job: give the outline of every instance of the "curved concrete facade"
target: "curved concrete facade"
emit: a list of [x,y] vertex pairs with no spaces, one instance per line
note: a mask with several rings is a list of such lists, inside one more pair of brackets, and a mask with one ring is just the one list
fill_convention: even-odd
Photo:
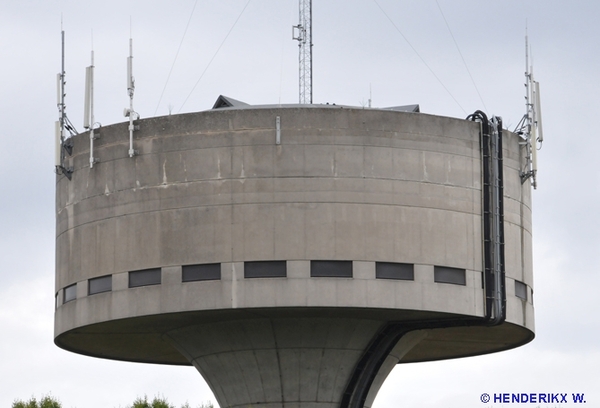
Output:
[[[339,407],[362,357],[388,323],[434,322],[484,317],[482,210],[482,160],[479,123],[416,113],[335,107],[306,106],[224,109],[139,120],[134,142],[138,155],[129,158],[127,123],[102,128],[94,150],[100,162],[89,168],[89,134],[74,136],[72,180],[57,177],[57,233],[55,343],[61,347],[79,353],[114,359],[172,364],[193,364],[204,376],[222,407],[245,405]],[[518,136],[504,131],[504,209],[506,292],[506,321],[498,326],[422,327],[403,336],[385,355],[364,404],[370,406],[382,381],[396,363],[433,360],[488,353],[518,346],[533,339],[531,216],[529,183],[521,184],[519,170],[524,162]]]

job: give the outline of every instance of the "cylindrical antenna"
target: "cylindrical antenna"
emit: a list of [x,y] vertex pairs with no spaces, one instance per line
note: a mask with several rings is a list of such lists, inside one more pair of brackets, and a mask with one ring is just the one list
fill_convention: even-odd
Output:
[[90,130],[89,134],[90,144],[90,155],[89,160],[90,168],[93,168],[94,163],[97,161],[94,157],[94,141],[95,137],[94,132],[94,108],[93,104],[94,100],[94,52],[92,49],[91,54],[91,65],[86,68],[85,98],[84,103],[84,127]]
[[84,104],[84,114],[83,125],[85,129],[89,129],[92,125],[91,112],[91,95],[92,91],[91,87],[92,75],[93,75],[92,66],[88,66],[90,67],[86,67],[85,89]]
[[89,94],[90,100],[89,102],[90,106],[90,122],[91,128],[93,128],[95,119],[94,116],[94,52],[92,49],[91,54],[90,79],[90,96]]
[[129,44],[129,56],[127,59],[127,87],[130,98],[134,97],[133,96],[133,93],[135,88],[133,75],[132,70],[133,55],[132,54],[132,40],[130,37]]

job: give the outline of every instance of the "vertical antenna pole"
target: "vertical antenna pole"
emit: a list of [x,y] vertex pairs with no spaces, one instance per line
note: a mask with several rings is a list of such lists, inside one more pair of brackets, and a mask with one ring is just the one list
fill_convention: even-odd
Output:
[[57,76],[57,105],[59,112],[59,119],[55,125],[56,150],[55,153],[55,173],[64,175],[71,181],[72,168],[65,168],[64,164],[65,152],[65,148],[70,155],[72,151],[72,140],[67,141],[64,129],[68,129],[71,135],[76,131],[73,125],[71,124],[66,115],[65,96],[65,33],[62,27],[62,17],[61,20],[61,71]]
[[529,69],[529,56],[528,35],[526,30],[525,44],[526,52],[526,68],[525,72],[526,80],[526,93],[525,100],[526,98],[527,120],[527,133],[530,134],[531,132],[532,117],[531,116],[531,103],[530,99],[531,87],[531,75]]
[[65,136],[65,101],[64,103],[65,95],[65,34],[64,30],[61,30],[61,62],[60,85],[60,104],[59,109],[61,130],[60,135],[61,139],[61,143],[64,142]]
[[523,183],[530,178],[532,187],[537,189],[537,143],[542,143],[543,139],[541,120],[541,109],[539,97],[539,83],[534,80],[533,71],[533,64],[530,65],[530,48],[528,38],[527,28],[526,26],[525,45],[525,83],[526,93],[525,97],[526,105],[526,112],[514,131],[521,135],[524,139],[523,145],[525,150],[525,162],[524,169],[520,172],[521,182]]
[[65,34],[62,28],[62,18],[61,20],[61,70],[57,77],[57,105],[59,116],[55,126],[56,143],[55,156],[55,166],[57,174],[61,174],[63,166],[62,166],[64,154],[62,147],[65,139],[65,121],[64,90],[65,72],[64,68],[65,46]]
[[129,56],[127,60],[127,87],[128,93],[130,100],[130,106],[128,110],[126,108],[126,116],[129,116],[129,157],[133,157],[135,155],[135,151],[133,147],[133,131],[136,129],[133,123],[134,119],[134,115],[137,119],[137,114],[133,108],[133,99],[135,87],[135,82],[132,70],[133,70],[132,63],[133,59],[132,44],[132,37],[129,40]]
[[310,52],[309,63],[310,76],[309,93],[310,94],[309,103],[312,104],[313,102],[313,89],[312,85],[313,81],[313,72],[312,63],[313,57],[312,26],[312,0],[309,0],[309,19],[308,23],[309,27],[309,36],[308,40],[309,46],[309,54]]
[[533,69],[529,64],[529,53],[528,34],[526,29],[525,46],[526,44],[526,105],[527,110],[526,133],[526,141],[528,161],[528,170],[531,175],[531,182],[534,189],[537,188],[537,182],[536,178],[537,168],[537,153],[535,125],[535,116],[533,100],[534,85],[533,80]]
[[[299,0],[299,17],[300,21],[298,25],[293,27],[293,39],[299,41],[299,103],[304,104],[313,104],[312,89],[312,49],[313,45],[312,40],[312,0]],[[295,30],[297,30],[297,35]]]

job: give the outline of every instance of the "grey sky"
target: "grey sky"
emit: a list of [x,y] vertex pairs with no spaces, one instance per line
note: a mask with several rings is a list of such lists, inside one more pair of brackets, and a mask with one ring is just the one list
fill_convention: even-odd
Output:
[[[96,71],[96,120],[106,125],[126,120],[121,114],[128,103],[125,72],[130,26],[134,41],[135,108],[143,118],[165,114],[209,109],[220,93],[253,104],[297,103],[297,43],[291,39],[291,26],[298,22],[297,0],[252,0],[211,64],[207,66],[248,0],[198,1],[164,96],[158,103],[195,1],[62,1],[4,0],[0,5],[0,117],[2,121],[0,163],[2,177],[0,251],[2,285],[0,289],[0,406],[9,406],[14,399],[53,393],[67,407],[123,407],[137,396],[162,394],[178,406],[187,400],[193,405],[214,398],[195,369],[107,361],[68,353],[53,345],[54,257],[54,220],[53,125],[57,117],[55,78],[60,69],[60,39],[61,13],[66,36],[67,113],[77,128],[83,128],[83,83],[93,41]],[[375,408],[403,406],[438,407],[484,407],[478,397],[484,392],[542,392],[585,393],[589,406],[600,406],[597,385],[600,379],[600,319],[594,305],[600,279],[595,255],[600,251],[600,173],[597,166],[600,141],[595,128],[599,110],[600,34],[600,3],[590,1],[438,0],[487,107],[487,114],[501,115],[512,130],[524,113],[524,38],[526,21],[532,46],[535,78],[540,81],[546,142],[540,153],[539,189],[533,193],[536,340],[520,349],[482,357],[398,366],[388,379],[376,401]],[[484,108],[455,47],[435,0],[313,0],[314,74],[314,102],[366,105],[371,87],[374,107],[420,103],[422,112],[457,117]],[[378,2],[452,95],[446,91],[378,7]]]

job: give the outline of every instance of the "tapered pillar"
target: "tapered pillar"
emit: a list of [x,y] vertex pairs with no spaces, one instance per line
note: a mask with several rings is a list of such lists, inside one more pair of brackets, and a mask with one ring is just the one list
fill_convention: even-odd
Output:
[[169,332],[165,336],[201,373],[211,388],[221,408],[232,407],[287,407],[338,408],[353,370],[367,347],[382,325],[381,321],[347,318],[258,318],[249,320],[220,322],[187,327]]

